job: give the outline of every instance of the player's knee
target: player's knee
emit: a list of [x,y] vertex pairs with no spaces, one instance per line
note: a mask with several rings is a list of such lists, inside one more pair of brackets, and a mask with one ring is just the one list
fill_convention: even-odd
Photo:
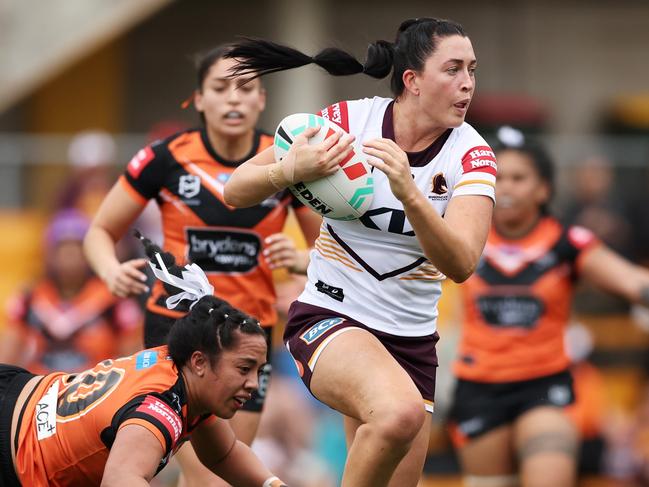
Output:
[[523,463],[539,455],[545,455],[549,454],[565,456],[567,458],[572,459],[576,458],[578,451],[578,436],[570,431],[549,431],[533,435],[520,443],[518,450],[519,461]]
[[388,409],[382,412],[375,424],[379,434],[391,444],[407,446],[413,441],[423,426],[426,412],[421,401],[400,401]]

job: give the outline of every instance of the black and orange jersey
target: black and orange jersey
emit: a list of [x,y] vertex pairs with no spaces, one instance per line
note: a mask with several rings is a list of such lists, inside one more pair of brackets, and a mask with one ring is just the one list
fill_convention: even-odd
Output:
[[[273,285],[271,269],[261,253],[264,239],[273,233],[282,232],[290,207],[302,211],[309,211],[286,189],[249,208],[235,208],[226,204],[223,197],[223,188],[232,173],[243,161],[227,161],[217,155],[210,144],[205,130],[191,129],[144,148],[131,160],[120,180],[131,195],[144,205],[147,200],[155,198],[161,210],[164,236],[164,249],[172,253],[181,265],[190,262],[198,264],[205,272],[215,289],[215,294],[257,319],[265,326],[273,325],[278,317],[274,307],[276,297]],[[167,309],[164,304],[165,294],[159,281],[154,287],[147,305],[149,311],[176,318],[183,314]],[[273,137],[256,131],[253,150],[244,160],[272,145]]]
[[95,277],[91,277],[75,297],[68,299],[62,298],[55,284],[48,278],[39,281],[30,289],[11,298],[7,306],[7,325],[20,335],[24,344],[23,359],[26,368],[36,374],[46,374],[57,370],[80,371],[91,367],[101,360],[119,355],[121,350],[120,343],[135,342],[141,334],[143,318],[139,305],[133,299],[123,299],[113,296],[103,282]]
[[129,357],[103,361],[93,368],[77,374],[53,373],[46,376],[40,381],[23,409],[18,437],[15,463],[17,475],[22,485],[43,485],[60,486],[100,484],[110,449],[120,428],[130,424],[138,424],[153,433],[162,446],[164,454],[158,469],[162,469],[177,448],[200,422],[217,420],[213,415],[201,416],[189,424],[187,414],[188,407],[184,380],[169,356],[167,348],[163,346],[139,352]]
[[599,243],[591,232],[581,227],[563,227],[557,220],[545,216],[528,235],[518,240],[505,239],[492,228],[480,262],[475,273],[462,287],[465,316],[455,369],[456,375],[461,379],[487,383],[521,381],[552,374],[568,368],[569,361],[564,349],[564,331],[570,316],[574,284],[582,257]]

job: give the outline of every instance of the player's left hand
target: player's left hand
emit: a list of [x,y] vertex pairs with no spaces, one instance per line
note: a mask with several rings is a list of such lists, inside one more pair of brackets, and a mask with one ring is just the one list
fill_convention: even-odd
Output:
[[401,201],[413,195],[417,188],[413,180],[407,155],[394,141],[384,138],[378,138],[365,141],[363,144],[363,152],[372,157],[368,158],[368,163],[372,166],[382,171],[388,178],[390,184],[391,190],[395,197]]
[[263,254],[268,262],[271,269],[285,268],[291,272],[299,272],[301,263],[300,254],[297,249],[293,240],[285,234],[281,233],[275,233],[266,238],[264,242],[265,246]]

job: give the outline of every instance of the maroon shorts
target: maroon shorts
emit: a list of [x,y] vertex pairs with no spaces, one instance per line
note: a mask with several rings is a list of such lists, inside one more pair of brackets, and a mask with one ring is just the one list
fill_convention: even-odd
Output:
[[[436,370],[438,362],[435,346],[439,338],[437,332],[430,335],[418,337],[402,337],[375,330],[349,317],[327,309],[296,301],[289,308],[288,321],[284,335],[284,341],[295,362],[299,373],[308,390],[315,365],[322,351],[336,336],[352,329],[363,329],[375,336],[408,374],[422,395],[427,410],[432,412],[434,398]],[[365,365],[371,368],[371,363]]]

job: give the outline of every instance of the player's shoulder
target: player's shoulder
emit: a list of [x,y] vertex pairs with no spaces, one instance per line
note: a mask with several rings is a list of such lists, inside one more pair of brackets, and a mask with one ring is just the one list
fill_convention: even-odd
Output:
[[155,154],[167,154],[174,151],[177,148],[190,145],[202,144],[202,138],[201,134],[202,130],[199,128],[189,128],[175,133],[165,138],[153,141],[149,146]]
[[489,147],[489,144],[475,128],[467,122],[463,122],[459,127],[453,129],[449,141],[460,148],[468,146],[482,146]]

